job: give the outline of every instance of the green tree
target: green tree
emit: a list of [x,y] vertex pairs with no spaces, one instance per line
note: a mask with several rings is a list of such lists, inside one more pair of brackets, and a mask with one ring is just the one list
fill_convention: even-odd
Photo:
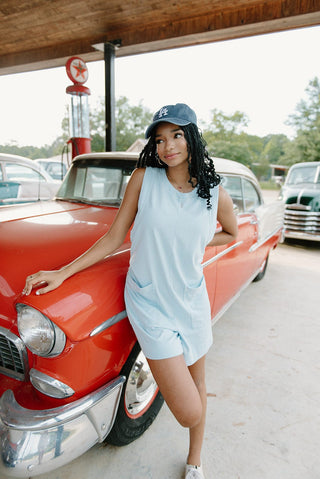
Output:
[[260,151],[256,150],[257,154],[257,161],[252,165],[252,169],[260,181],[261,180],[266,180],[270,178],[271,172],[270,165],[275,164],[282,164],[284,155],[285,149],[287,145],[290,141],[285,135],[281,134],[276,135],[274,134],[270,134],[263,138],[258,137],[259,141],[259,150]]
[[128,98],[124,97],[120,97],[116,102],[116,136],[117,150],[126,150],[130,146],[139,138],[144,138],[145,128],[151,123],[153,115],[149,109],[143,106],[141,100],[137,106],[131,106],[129,103]]
[[248,166],[255,160],[255,155],[253,151],[251,151],[248,140],[248,135],[243,130],[248,124],[248,118],[244,113],[237,111],[230,115],[228,115],[217,109],[212,109],[212,118],[208,125],[205,126],[203,130],[203,136],[207,144],[207,149],[212,156],[222,157],[238,161]]
[[[131,105],[127,97],[123,96],[116,100],[115,112],[116,122],[116,149],[119,151],[125,151],[139,138],[144,138],[145,129],[152,120],[152,112],[147,108],[142,105],[142,102],[135,106]],[[104,151],[104,142],[105,132],[104,128],[105,122],[105,110],[104,99],[100,97],[100,102],[98,106],[90,115],[90,126],[92,141],[91,143],[92,151]]]
[[281,165],[283,161],[286,149],[289,145],[290,141],[286,135],[282,134],[271,134],[264,137],[264,147],[261,156],[262,158],[267,160],[269,164],[277,164]]
[[265,139],[256,135],[251,135],[243,133],[243,136],[245,136],[245,140],[250,150],[252,158],[257,159],[259,159],[265,145]]
[[232,137],[236,136],[242,133],[244,128],[247,127],[249,121],[247,116],[244,113],[237,111],[230,115],[228,115],[217,109],[213,109],[211,112],[212,114],[212,118],[209,124],[210,131],[214,134],[218,135],[221,140],[224,139],[228,140]]
[[251,166],[251,154],[250,150],[248,146],[245,142],[237,141],[235,138],[232,142],[227,140],[223,141],[219,140],[215,141],[213,150],[209,151],[210,154],[217,157],[230,159],[241,163],[247,166]]
[[320,80],[316,77],[310,81],[306,89],[306,99],[302,99],[297,105],[294,113],[287,119],[287,124],[293,126],[296,131],[296,137],[286,147],[283,162],[289,165],[299,162],[312,161],[320,161]]
[[92,151],[96,152],[100,151],[104,151],[105,145],[104,147],[105,141],[104,143],[105,133],[105,108],[104,99],[105,98],[101,97],[98,104],[97,108],[93,111],[90,110],[90,125],[91,143],[91,147]]
[[11,143],[0,146],[1,153],[7,153],[22,156],[31,159],[43,158],[51,156],[47,154],[50,152],[50,145],[45,145],[41,147],[36,147],[29,145],[19,147],[16,142],[11,142]]

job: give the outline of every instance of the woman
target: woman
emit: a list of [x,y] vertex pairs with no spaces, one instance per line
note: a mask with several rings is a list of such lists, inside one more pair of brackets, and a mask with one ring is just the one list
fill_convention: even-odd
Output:
[[[153,121],[146,131],[147,144],[140,156],[137,167],[133,172],[117,215],[109,231],[81,256],[57,271],[41,271],[28,277],[23,293],[27,295],[40,283],[46,283],[45,287],[37,290],[37,294],[43,294],[56,288],[67,278],[99,261],[121,246],[130,227],[134,223],[131,233],[131,259],[125,287],[125,299],[128,316],[143,351],[148,360],[153,375],[168,406],[181,425],[189,428],[189,449],[185,475],[186,479],[203,479],[204,475],[200,458],[204,433],[206,405],[205,366],[205,356],[212,343],[210,306],[201,265],[205,247],[224,244],[233,241],[237,234],[237,223],[233,211],[232,200],[222,187],[197,126],[197,119],[193,110],[184,104],[163,106],[154,116]],[[215,234],[217,218],[223,229]]]

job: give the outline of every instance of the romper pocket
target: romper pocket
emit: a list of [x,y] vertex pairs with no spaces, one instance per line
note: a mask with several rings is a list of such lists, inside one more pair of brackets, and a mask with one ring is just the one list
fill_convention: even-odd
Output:
[[143,286],[129,273],[128,272],[126,280],[127,286],[128,287],[132,290],[143,295],[146,295],[144,294],[149,292],[147,291],[153,290],[153,286],[152,282],[147,284]]
[[189,316],[193,324],[200,328],[203,324],[203,328],[210,317],[210,304],[208,296],[205,281],[203,276],[198,286],[193,287],[191,286],[185,286],[184,296],[184,300],[186,308],[189,312]]
[[154,290],[153,283],[149,283],[142,287],[129,272],[126,279],[125,296],[126,307],[130,321],[133,321],[137,324],[144,325],[149,327],[152,326],[153,320],[157,308]]

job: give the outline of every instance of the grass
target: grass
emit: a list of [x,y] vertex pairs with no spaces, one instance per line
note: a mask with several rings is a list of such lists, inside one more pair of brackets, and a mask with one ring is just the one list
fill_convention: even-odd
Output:
[[263,181],[259,182],[261,189],[272,190],[278,190],[280,189],[278,185],[273,181],[269,180],[271,181]]

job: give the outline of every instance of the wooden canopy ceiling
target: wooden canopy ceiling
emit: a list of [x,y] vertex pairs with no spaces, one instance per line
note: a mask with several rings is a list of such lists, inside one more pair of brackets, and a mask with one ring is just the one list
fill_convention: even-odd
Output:
[[107,42],[116,42],[120,45],[116,52],[117,57],[203,43],[320,24],[320,0],[152,0],[131,0],[127,1],[113,0],[0,0],[0,75],[47,68],[64,65],[69,56],[79,55],[86,61],[103,59],[103,54],[100,47]]

